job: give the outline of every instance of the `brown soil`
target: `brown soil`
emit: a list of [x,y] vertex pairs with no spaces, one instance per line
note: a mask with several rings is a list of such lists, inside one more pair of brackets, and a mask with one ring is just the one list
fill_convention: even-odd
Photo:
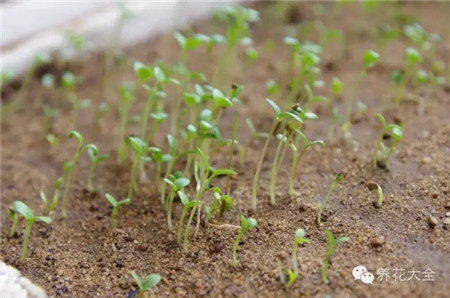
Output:
[[[377,111],[391,71],[401,66],[405,41],[387,45],[385,58],[363,81],[357,97],[369,107],[352,127],[353,139],[349,142],[327,140],[330,117],[327,107],[318,105],[315,109],[321,119],[308,122],[304,132],[312,139],[325,139],[326,148],[313,148],[307,154],[296,182],[296,198],[292,201],[287,194],[289,159],[280,176],[275,207],[268,203],[270,163],[266,162],[262,175],[258,210],[254,215],[250,210],[251,183],[262,143],[255,144],[250,150],[244,167],[238,164],[236,153],[233,168],[240,174],[232,180],[233,211],[225,215],[224,223],[238,225],[240,213],[258,219],[258,227],[246,233],[238,251],[239,267],[231,267],[231,245],[237,233],[237,229],[206,227],[202,224],[197,237],[191,237],[190,253],[185,254],[176,243],[174,233],[168,233],[157,192],[152,182],[141,185],[131,205],[122,208],[119,213],[119,230],[109,230],[110,207],[102,193],[107,192],[119,197],[126,197],[130,170],[128,166],[120,167],[115,163],[117,110],[109,114],[100,133],[92,125],[92,111],[80,113],[76,126],[87,142],[97,144],[101,152],[113,156],[98,168],[96,182],[102,191],[90,195],[85,189],[86,176],[90,163],[86,155],[82,157],[77,166],[70,196],[69,219],[63,220],[57,210],[53,225],[37,224],[33,228],[28,261],[24,266],[18,263],[24,224],[19,224],[19,237],[11,239],[7,237],[11,222],[4,214],[14,200],[22,200],[40,214],[39,190],[51,192],[53,182],[61,175],[63,162],[70,159],[76,144],[66,137],[68,117],[59,117],[53,128],[62,141],[56,152],[51,152],[42,133],[42,115],[39,98],[29,97],[26,108],[13,115],[7,115],[3,122],[1,162],[2,225],[0,259],[17,267],[34,282],[40,285],[52,296],[77,297],[132,297],[136,287],[128,272],[133,269],[141,275],[160,273],[162,283],[150,292],[157,296],[323,297],[328,294],[338,297],[447,297],[450,290],[450,231],[444,229],[442,223],[450,209],[450,95],[443,86],[425,87],[421,91],[425,99],[425,115],[417,117],[417,105],[404,102],[399,110],[391,109],[384,113],[389,123],[400,120],[404,126],[404,138],[399,144],[389,169],[372,170],[371,162],[379,127],[374,115]],[[279,43],[285,31],[271,20],[270,6],[259,3],[262,21],[251,29],[261,57],[255,65],[237,67],[235,81],[245,86],[239,111],[238,141],[245,144],[249,134],[243,121],[249,117],[261,131],[269,131],[271,113],[265,102],[265,81],[269,78],[279,81],[284,77],[282,71],[290,56],[286,46]],[[335,25],[346,32],[347,55],[344,61],[336,63],[333,48],[325,49],[322,61],[323,76],[326,83],[335,75],[350,87],[359,69],[362,52],[376,46],[370,38],[370,29],[392,21],[391,5],[363,16],[359,11],[359,5],[349,5],[335,17],[313,16],[311,3],[302,3],[295,7],[300,13],[290,13],[289,21],[322,19],[327,27]],[[381,268],[401,268],[425,271],[428,267],[435,272],[435,281],[375,281],[371,286],[352,280],[352,268],[361,264],[374,273]],[[445,39],[448,35],[447,19],[450,14],[450,3],[401,3],[399,10],[416,15],[426,30],[438,33]],[[300,277],[288,291],[281,284],[276,271],[276,257],[290,255],[294,232],[299,227],[303,227],[312,243],[298,248]],[[179,50],[172,36],[168,35],[126,50],[129,56],[150,63],[158,57],[170,65],[177,59]],[[100,55],[89,55],[74,72],[85,79],[77,91],[80,98],[99,99]],[[326,249],[326,229],[338,236],[348,236],[352,240],[336,248],[329,271],[330,285],[321,284],[320,272]],[[315,221],[319,205],[335,175],[340,170],[347,174],[343,183],[335,189],[322,226],[318,228]],[[385,192],[385,202],[380,210],[372,207],[377,193],[367,190],[366,181],[377,181]],[[226,166],[229,147],[219,147],[212,159],[215,166]],[[226,111],[221,127],[224,135],[230,137],[234,111]],[[201,70],[204,53],[199,49],[190,61],[192,68]],[[195,32],[213,32],[218,28],[206,22],[194,25]],[[444,61],[450,61],[449,52],[444,52],[441,41],[438,51]],[[271,51],[264,46],[267,37],[277,43]],[[16,88],[10,88],[3,100],[13,100]],[[437,219],[437,227],[431,228],[427,220],[430,214]],[[174,214],[176,223],[181,210],[180,203],[176,203]],[[128,68],[122,77],[131,81],[133,74]],[[43,94],[51,99],[58,99],[59,93]],[[165,147],[162,133],[156,143]],[[130,133],[137,132],[137,125],[132,124]],[[213,182],[224,186],[225,178]],[[133,109],[138,113],[141,99]],[[39,94],[35,83],[32,94]],[[113,104],[118,99],[112,96],[109,100]],[[357,29],[357,24],[363,25],[365,30]],[[149,165],[148,174],[155,170]],[[351,94],[347,87],[344,96]],[[213,64],[208,64],[208,75]],[[343,101],[338,106],[343,111]]]

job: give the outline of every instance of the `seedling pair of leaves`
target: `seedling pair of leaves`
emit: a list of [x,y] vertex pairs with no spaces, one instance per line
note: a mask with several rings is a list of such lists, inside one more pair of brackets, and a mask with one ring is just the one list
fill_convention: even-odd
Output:
[[76,131],[72,131],[69,135],[70,138],[76,137],[78,145],[74,155],[70,162],[66,162],[64,165],[64,173],[65,171],[64,180],[64,190],[62,202],[62,215],[67,218],[67,205],[68,193],[71,185],[73,173],[76,164],[82,153],[87,150],[92,150],[92,154],[96,156],[98,155],[98,149],[96,145],[90,144],[84,145],[84,141],[82,135]]
[[129,189],[127,197],[132,200],[134,191],[137,191],[137,183],[136,178],[138,167],[141,161],[151,161],[151,157],[147,156],[147,153],[151,151],[145,142],[145,141],[140,138],[136,137],[127,137],[126,143],[132,150],[134,154],[132,166],[131,170],[130,181]]
[[297,229],[294,236],[294,240],[292,252],[292,264],[293,268],[287,270],[287,275],[288,279],[286,281],[286,277],[283,271],[283,267],[280,260],[277,257],[278,271],[281,282],[288,288],[293,285],[293,284],[298,277],[299,273],[298,267],[297,252],[298,246],[301,244],[308,244],[311,242],[305,238],[306,233],[304,229]]
[[189,200],[186,194],[182,191],[177,191],[177,193],[183,206],[182,213],[178,224],[177,233],[177,243],[181,243],[182,230],[185,218],[189,209],[191,210],[186,226],[184,234],[183,247],[184,251],[187,252],[189,248],[189,235],[194,215],[195,215],[196,209],[202,202],[199,200]]
[[61,186],[63,183],[63,177],[60,177],[55,181],[54,186],[54,190],[52,200],[50,204],[47,198],[47,197],[43,191],[40,192],[40,196],[43,204],[43,213],[45,216],[49,215],[51,211],[52,211],[57,207],[59,199],[60,190]]
[[362,59],[363,65],[362,69],[357,77],[355,81],[352,89],[352,93],[348,99],[346,104],[347,106],[345,117],[345,120],[342,126],[342,129],[346,138],[348,138],[352,135],[350,134],[351,122],[351,116],[353,105],[357,92],[359,86],[363,79],[367,74],[367,70],[374,67],[378,62],[380,58],[379,54],[372,50],[367,50],[364,55]]
[[168,197],[165,201],[165,208],[167,212],[167,222],[168,228],[171,232],[172,228],[172,209],[174,198],[176,193],[183,190],[186,186],[190,184],[190,180],[186,178],[182,177],[181,172],[177,172],[173,174],[175,175],[171,175],[167,178],[163,178],[164,182],[168,184],[170,187],[170,192]]
[[225,211],[229,211],[232,209],[233,203],[233,202],[230,196],[222,193],[222,190],[218,187],[213,187],[209,189],[213,194],[213,202],[210,206],[206,206],[205,209],[206,217],[205,222],[209,222],[210,221],[212,217],[219,213],[219,217],[222,218]]
[[136,271],[130,271],[130,273],[132,277],[136,283],[138,287],[139,292],[138,294],[138,298],[144,298],[144,293],[155,286],[159,283],[161,279],[160,275],[156,274],[151,274],[146,277],[145,281],[141,280],[139,276],[134,272]]
[[326,234],[328,246],[321,273],[323,283],[328,284],[329,284],[328,275],[328,269],[331,257],[333,253],[336,246],[341,243],[349,242],[351,238],[347,237],[341,237],[335,238],[332,232],[327,230],[325,232]]
[[[388,165],[389,160],[397,144],[403,137],[403,128],[396,124],[391,124],[387,125],[385,120],[381,113],[377,113],[376,116],[380,122],[382,127],[381,128],[378,139],[373,159],[372,165],[375,170],[378,164],[378,166],[386,168]],[[391,144],[387,148],[383,141],[384,136],[390,131],[392,134],[392,140]]]
[[10,215],[13,219],[13,226],[10,235],[14,235],[18,219],[17,218],[17,213],[22,215],[25,219],[26,223],[26,226],[24,234],[22,250],[20,260],[21,263],[25,263],[28,255],[28,248],[29,238],[31,234],[32,225],[37,221],[41,221],[48,224],[52,222],[51,218],[44,216],[35,216],[32,209],[22,202],[20,201],[14,201],[13,206],[13,210],[10,210]]
[[240,218],[241,226],[238,234],[233,244],[232,253],[232,263],[233,267],[237,267],[237,248],[240,242],[246,231],[257,226],[257,220],[251,217],[247,218],[241,215]]
[[105,195],[107,199],[113,208],[111,214],[111,225],[113,229],[117,228],[117,220],[118,210],[120,206],[126,204],[128,204],[132,201],[128,198],[123,199],[119,201],[118,201],[111,195],[107,193]]

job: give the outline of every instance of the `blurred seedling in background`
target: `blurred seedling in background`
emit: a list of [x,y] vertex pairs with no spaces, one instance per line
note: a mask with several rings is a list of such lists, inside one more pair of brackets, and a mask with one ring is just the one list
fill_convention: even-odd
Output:
[[346,237],[342,237],[334,238],[334,236],[332,232],[327,230],[325,232],[326,234],[328,246],[321,273],[323,283],[328,284],[329,284],[328,275],[328,270],[330,262],[331,257],[333,254],[335,248],[338,244],[350,241],[350,238]]
[[95,112],[93,121],[94,125],[98,130],[102,128],[102,122],[103,120],[111,110],[111,106],[107,103],[105,102],[101,102],[98,106]]
[[105,196],[111,205],[112,206],[111,219],[111,224],[113,229],[117,228],[117,218],[119,207],[125,204],[128,204],[132,201],[128,198],[123,199],[119,201],[118,201],[111,195],[107,193],[106,192]]
[[240,218],[241,223],[241,227],[239,232],[233,244],[232,255],[232,263],[233,267],[237,267],[237,248],[246,231],[247,231],[252,228],[254,228],[257,224],[257,223],[256,219],[249,217],[250,218],[245,218],[245,217],[241,215]]
[[352,94],[348,98],[346,102],[347,107],[345,117],[345,121],[342,126],[342,129],[346,138],[352,137],[350,131],[351,123],[351,117],[353,106],[354,101],[361,81],[365,78],[367,74],[367,70],[374,67],[378,62],[380,58],[380,55],[372,50],[365,51],[362,61],[363,61],[363,65],[362,69],[357,77],[351,90]]
[[129,111],[132,104],[135,100],[135,95],[136,89],[134,84],[128,82],[122,84],[119,90],[120,99],[119,104],[120,128],[119,132],[117,160],[119,164],[123,164],[125,162],[127,155],[127,142],[126,135],[128,130],[129,118]]
[[50,146],[50,150],[53,154],[55,152],[57,147],[58,147],[60,140],[56,135],[52,134],[48,134],[46,137],[46,139]]
[[63,177],[60,177],[55,181],[53,189],[53,195],[52,200],[53,201],[49,202],[46,195],[43,191],[40,192],[40,196],[43,204],[43,214],[46,216],[50,214],[50,212],[54,210],[57,206],[58,205],[61,186],[63,183]]
[[129,271],[132,277],[136,283],[139,291],[137,297],[140,298],[144,298],[145,292],[146,291],[152,288],[158,284],[160,282],[161,278],[158,274],[151,274],[146,277],[145,281],[142,281],[138,275],[133,271]]
[[372,181],[367,183],[367,186],[370,191],[377,190],[378,198],[378,200],[377,200],[373,203],[374,207],[379,208],[381,208],[384,198],[383,191],[381,187],[378,183]]
[[317,221],[317,223],[320,227],[321,221],[321,217],[324,209],[328,204],[331,194],[338,184],[345,178],[345,174],[343,172],[339,172],[336,176],[332,183],[328,192],[325,198],[322,202],[318,212]]
[[405,97],[405,90],[408,84],[415,74],[417,66],[421,63],[423,59],[422,56],[416,48],[408,47],[405,52],[405,56],[406,56],[403,69],[403,74],[399,83],[397,86],[396,94],[394,99],[394,103],[397,108],[400,104],[401,100]]
[[[391,124],[387,125],[385,120],[382,114],[378,113],[375,115],[381,124],[381,129],[379,134],[378,141],[376,146],[372,164],[372,165],[375,170],[378,166],[382,168],[387,168],[389,161],[390,157],[395,149],[397,144],[403,137],[403,128],[396,124]],[[383,140],[388,132],[392,132],[392,140],[390,146],[386,146],[383,141]]]
[[257,132],[253,124],[250,119],[246,119],[245,121],[251,132],[249,140],[246,146],[242,145],[239,146],[239,152],[240,164],[243,165],[246,159],[248,150],[254,143],[258,138],[268,138],[269,134],[264,132]]
[[299,273],[298,267],[297,252],[298,246],[301,244],[308,244],[311,242],[305,238],[306,233],[304,229],[297,229],[294,236],[294,240],[292,252],[292,269],[287,269],[287,274],[288,280],[286,280],[286,277],[283,271],[283,267],[281,263],[280,259],[277,258],[278,270],[279,276],[282,283],[288,288],[293,285],[293,284],[298,277]]
[[87,152],[91,161],[91,164],[87,180],[87,188],[89,192],[94,192],[98,189],[94,186],[93,182],[95,174],[95,170],[99,163],[106,160],[110,156],[108,155],[98,155],[98,151],[95,150],[91,148],[88,148]]
[[28,255],[28,248],[29,238],[31,234],[31,230],[34,222],[39,221],[49,224],[52,222],[51,218],[44,216],[35,216],[31,208],[27,206],[27,205],[20,201],[14,201],[13,206],[15,212],[24,216],[26,222],[26,226],[23,238],[23,243],[21,256],[20,261],[22,264],[25,263]]
[[53,108],[46,104],[45,103],[42,107],[44,113],[43,130],[45,136],[49,134],[53,131],[53,124],[55,120],[60,114],[60,110],[55,108]]
[[62,213],[63,217],[67,217],[67,204],[68,194],[72,181],[72,175],[78,160],[83,152],[89,148],[98,154],[98,149],[96,145],[90,144],[84,145],[84,141],[82,136],[78,131],[73,131],[69,134],[69,138],[76,137],[78,145],[74,155],[70,162],[66,163],[65,167],[67,174],[65,174],[64,183],[64,190],[62,202]]
[[183,208],[180,219],[178,224],[177,233],[177,242],[181,244],[182,230],[185,218],[189,209],[191,210],[186,226],[184,235],[183,246],[184,251],[187,252],[189,248],[189,236],[192,222],[197,208],[201,203],[199,200],[194,200],[190,201],[186,194],[182,191],[178,191],[177,193],[183,206]]

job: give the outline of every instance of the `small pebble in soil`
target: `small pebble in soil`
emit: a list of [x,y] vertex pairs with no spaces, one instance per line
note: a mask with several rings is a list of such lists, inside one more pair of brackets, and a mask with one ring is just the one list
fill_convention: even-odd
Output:
[[424,157],[422,160],[423,165],[424,164],[428,164],[432,162],[432,159],[431,158],[427,156],[428,157]]
[[385,238],[382,236],[378,237],[377,237],[371,240],[370,246],[373,248],[381,247],[385,242]]
[[443,221],[443,228],[446,230],[450,230],[450,218],[445,218]]
[[437,226],[438,224],[438,222],[436,218],[432,216],[429,216],[428,219],[428,223],[431,228],[433,228]]
[[219,241],[221,242],[217,242],[213,244],[210,248],[210,252],[213,253],[218,253],[222,251],[224,247],[224,246],[223,242]]

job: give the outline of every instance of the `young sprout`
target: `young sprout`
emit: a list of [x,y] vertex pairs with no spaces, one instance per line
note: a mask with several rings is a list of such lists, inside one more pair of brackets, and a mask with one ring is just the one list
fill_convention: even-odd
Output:
[[266,138],[270,135],[269,134],[264,132],[257,132],[253,124],[250,119],[246,119],[245,121],[251,132],[250,138],[246,146],[241,145],[240,147],[239,145],[239,152],[240,164],[243,165],[246,159],[248,148],[250,148],[255,140],[259,138]]
[[18,217],[16,212],[13,207],[9,207],[8,210],[8,216],[11,220],[12,218],[13,223],[11,227],[10,233],[9,234],[9,238],[13,238],[16,234],[16,230],[18,221]]
[[294,236],[294,240],[292,252],[292,261],[293,269],[288,269],[288,281],[285,280],[285,278],[281,264],[281,263],[278,258],[278,269],[281,281],[284,283],[287,288],[291,286],[295,281],[299,275],[298,266],[297,253],[297,249],[300,244],[305,244],[303,243],[309,244],[310,242],[309,240],[305,238],[306,233],[304,229],[297,229]]
[[219,213],[220,218],[223,218],[224,211],[228,211],[232,209],[233,202],[230,196],[227,195],[222,193],[222,190],[218,187],[213,187],[209,190],[213,192],[214,197],[213,202],[211,206],[207,206],[205,207],[205,211],[206,215],[205,222],[208,223],[213,216],[217,213]]
[[35,216],[31,208],[27,206],[27,205],[20,201],[14,201],[13,206],[15,212],[20,214],[25,217],[26,222],[26,226],[23,240],[23,244],[21,256],[20,261],[21,263],[25,263],[28,255],[28,244],[32,226],[35,221],[41,221],[49,224],[52,222],[51,218],[44,216]]
[[96,168],[99,163],[105,160],[110,156],[108,155],[98,155],[98,151],[93,150],[92,148],[88,148],[87,152],[91,161],[91,166],[88,174],[87,183],[87,188],[89,192],[94,192],[96,191],[96,187],[95,187],[93,182],[95,171]]
[[129,112],[131,105],[135,100],[135,85],[131,83],[123,83],[119,90],[120,96],[119,108],[120,122],[120,128],[118,144],[118,152],[117,156],[119,165],[121,164],[126,160],[127,154],[126,134],[127,134],[129,118]]
[[[373,159],[372,165],[375,170],[377,166],[384,168],[388,167],[387,166],[391,155],[395,149],[397,144],[403,137],[403,128],[396,124],[392,124],[386,125],[386,122],[382,114],[378,113],[375,115],[380,122],[382,126],[379,135]],[[382,142],[387,132],[392,131],[392,135],[393,139],[390,146],[386,148],[386,145]]]
[[337,98],[342,95],[343,89],[343,84],[341,80],[339,78],[333,77],[331,81],[331,92],[332,94],[330,102],[330,107],[333,108],[334,108]]
[[289,179],[289,195],[292,197],[294,194],[294,180],[299,167],[299,165],[305,154],[308,148],[315,145],[319,145],[322,147],[326,146],[325,145],[324,141],[320,140],[311,141],[300,131],[296,129],[294,131],[297,136],[299,136],[303,143],[303,147],[300,153],[301,154],[297,154],[297,149],[294,145],[293,150],[293,156],[291,169]]
[[276,94],[277,93],[279,89],[279,85],[272,79],[270,79],[266,81],[266,88],[268,96],[272,96]]
[[111,224],[114,229],[117,228],[117,218],[118,210],[120,206],[125,204],[129,204],[131,201],[129,198],[123,199],[119,201],[118,201],[111,195],[107,193],[105,195],[107,199],[112,206],[113,208],[111,214]]
[[51,152],[55,152],[56,148],[58,145],[60,141],[60,139],[56,136],[53,134],[48,134],[46,137],[47,142],[50,144],[50,150]]
[[378,200],[373,203],[374,207],[379,208],[381,208],[384,198],[383,192],[381,187],[378,183],[371,181],[372,182],[368,182],[367,185],[368,189],[372,191],[373,190],[377,190],[378,196]]
[[279,106],[275,103],[269,99],[266,99],[271,106],[275,114],[275,118],[269,131],[269,134],[263,147],[256,171],[254,177],[252,189],[252,206],[253,210],[256,210],[257,204],[257,198],[259,177],[265,157],[270,141],[278,125],[281,121],[285,119],[294,123],[299,124],[303,123],[303,121],[297,114],[295,110],[287,112],[282,112]]
[[83,145],[84,141],[82,136],[78,131],[73,131],[69,134],[69,138],[76,138],[78,143],[77,148],[71,161],[65,164],[65,170],[67,170],[67,174],[65,177],[64,186],[64,190],[62,202],[62,213],[63,217],[67,217],[67,208],[66,210],[67,205],[68,193],[71,185],[73,172],[77,162],[80,157],[82,152],[90,148],[98,155],[98,149],[96,145],[92,144]]
[[406,57],[405,62],[403,74],[399,83],[396,91],[396,95],[394,99],[394,103],[397,108],[403,98],[405,90],[407,85],[413,76],[415,75],[417,66],[421,63],[423,59],[422,56],[416,48],[408,47],[405,52]]
[[374,51],[369,50],[364,53],[363,59],[363,66],[361,71],[356,79],[355,83],[354,83],[352,91],[352,95],[348,99],[347,104],[347,108],[345,116],[345,121],[342,127],[344,134],[346,138],[350,137],[351,135],[349,131],[351,126],[351,116],[353,105],[359,85],[367,73],[367,70],[374,67],[378,62],[380,58],[380,55]]
[[130,184],[128,193],[128,197],[131,201],[133,196],[133,191],[137,191],[136,173],[137,175],[138,166],[142,159],[144,161],[149,161],[150,157],[145,156],[149,149],[146,144],[143,140],[137,137],[127,137],[126,144],[131,147],[131,148],[134,153],[133,163],[131,169]]
[[54,186],[54,191],[52,201],[50,205],[47,198],[47,197],[43,191],[40,192],[40,196],[43,203],[43,212],[45,216],[49,215],[51,211],[52,211],[57,207],[59,199],[60,189],[63,182],[63,177],[60,177],[55,181]]
[[44,120],[43,129],[44,135],[48,135],[52,130],[53,122],[59,115],[61,110],[52,108],[48,105],[44,104],[42,108],[43,108],[44,116]]
[[147,276],[144,282],[140,279],[138,275],[133,271],[129,271],[132,277],[138,286],[139,289],[138,298],[144,298],[144,293],[149,289],[150,289],[155,286],[160,282],[161,278],[158,274],[151,274]]
[[326,196],[324,201],[322,201],[322,203],[320,207],[318,212],[317,221],[318,225],[322,224],[321,223],[321,216],[324,209],[327,204],[328,204],[330,196],[333,191],[337,185],[339,183],[345,178],[345,174],[343,172],[339,172],[336,176],[332,183],[328,192]]
[[95,112],[93,123],[94,121],[94,126],[99,130],[101,129],[103,125],[103,121],[102,121],[111,110],[111,106],[107,103],[105,102],[101,102],[98,106]]
[[183,205],[183,210],[178,224],[177,233],[177,243],[181,243],[182,231],[183,224],[187,213],[191,208],[190,214],[186,226],[184,235],[183,246],[184,251],[187,252],[189,245],[189,235],[192,221],[195,214],[196,208],[202,203],[198,200],[194,200],[190,201],[186,194],[182,191],[178,191],[177,193]]
[[328,269],[331,257],[334,251],[334,249],[338,244],[350,241],[351,240],[347,237],[342,237],[334,238],[334,236],[331,231],[326,230],[325,232],[326,234],[328,246],[321,274],[323,283],[328,284],[329,284],[328,275]]
[[165,206],[167,211],[167,222],[169,231],[173,230],[172,229],[172,211],[173,201],[176,193],[180,191],[190,183],[190,180],[182,177],[180,172],[176,172],[173,176],[168,178],[172,178],[172,180],[171,180],[167,178],[162,179],[170,186],[171,190],[170,194],[165,202]]
[[232,264],[235,268],[237,265],[237,248],[245,232],[250,229],[256,226],[258,224],[257,223],[256,219],[249,217],[250,218],[245,218],[245,217],[241,215],[240,218],[241,223],[241,227],[239,232],[235,240],[233,245],[232,256]]

